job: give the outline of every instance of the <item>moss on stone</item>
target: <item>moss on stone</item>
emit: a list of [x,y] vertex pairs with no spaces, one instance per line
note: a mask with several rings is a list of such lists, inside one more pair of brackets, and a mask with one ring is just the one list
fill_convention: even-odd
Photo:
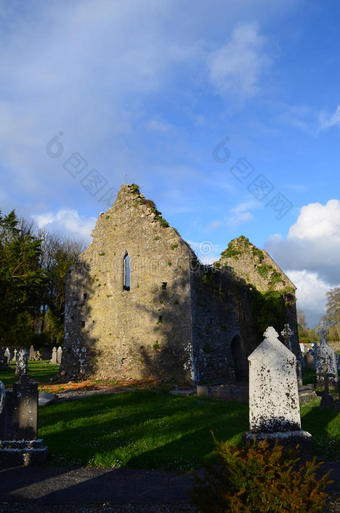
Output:
[[140,194],[140,189],[138,185],[133,183],[133,184],[130,185],[130,188],[132,192],[136,194]]
[[270,269],[272,269],[272,266],[265,265],[261,265],[257,267],[257,270],[261,277],[267,280],[268,278]]

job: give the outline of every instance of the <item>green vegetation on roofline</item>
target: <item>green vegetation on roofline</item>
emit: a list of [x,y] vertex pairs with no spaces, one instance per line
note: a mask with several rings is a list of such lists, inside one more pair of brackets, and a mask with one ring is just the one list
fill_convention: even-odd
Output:
[[243,254],[242,253],[242,251],[234,246],[233,241],[229,242],[227,249],[222,252],[221,255],[222,257],[229,258],[233,258],[236,260],[238,260],[239,255]]
[[269,271],[271,266],[263,265],[257,267],[257,271],[260,275],[260,276],[266,280],[268,279],[268,277]]
[[140,194],[140,190],[139,185],[133,183],[133,184],[130,185],[130,188],[132,192],[136,194]]
[[145,205],[150,208],[155,215],[155,219],[160,222],[161,226],[165,227],[169,227],[169,225],[167,221],[162,217],[162,213],[157,209],[155,203],[151,200],[146,199],[144,198],[140,198],[140,204]]
[[240,255],[251,252],[254,257],[257,257],[260,263],[264,260],[265,256],[263,251],[259,249],[251,243],[247,237],[242,235],[239,237],[229,242],[227,249],[222,252],[220,256],[227,258],[234,258],[236,261]]

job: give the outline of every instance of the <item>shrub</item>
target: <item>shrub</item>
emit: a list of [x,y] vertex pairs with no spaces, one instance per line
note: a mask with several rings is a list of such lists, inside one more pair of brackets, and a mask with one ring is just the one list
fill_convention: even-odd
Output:
[[228,442],[219,442],[214,439],[215,445],[215,450],[218,460],[218,464],[205,463],[205,474],[203,478],[197,477],[195,487],[192,493],[193,503],[198,506],[201,513],[303,513],[314,513],[322,510],[326,504],[327,494],[322,491],[332,482],[328,480],[329,472],[321,478],[316,478],[316,472],[321,464],[315,460],[299,465],[299,458],[293,458],[293,451],[284,454],[282,446],[277,443],[271,448],[267,441],[261,441],[256,444],[248,444],[240,448]]

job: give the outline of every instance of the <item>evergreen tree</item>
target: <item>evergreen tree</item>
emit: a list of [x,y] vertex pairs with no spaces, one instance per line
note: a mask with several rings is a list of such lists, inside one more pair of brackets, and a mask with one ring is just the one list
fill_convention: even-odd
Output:
[[32,233],[32,228],[22,221],[19,222],[14,210],[5,216],[0,213],[0,345],[14,345],[21,346],[30,344],[34,331],[34,319],[40,306],[41,299],[46,283],[46,272],[41,268],[40,261],[42,250],[41,245],[43,241]]

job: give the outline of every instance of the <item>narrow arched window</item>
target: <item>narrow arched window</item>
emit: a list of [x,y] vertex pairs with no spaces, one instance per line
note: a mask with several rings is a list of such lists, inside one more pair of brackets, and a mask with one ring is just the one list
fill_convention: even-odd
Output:
[[123,290],[125,290],[129,291],[130,289],[130,259],[128,253],[126,253],[123,260]]

